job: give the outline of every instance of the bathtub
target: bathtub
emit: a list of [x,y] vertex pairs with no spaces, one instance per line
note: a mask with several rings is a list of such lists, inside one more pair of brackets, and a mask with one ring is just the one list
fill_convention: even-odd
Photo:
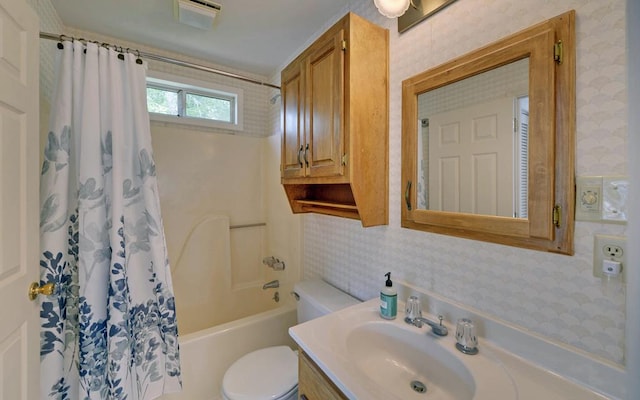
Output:
[[183,392],[174,394],[167,394],[159,399],[164,400],[221,400],[221,386],[224,373],[232,363],[244,354],[263,347],[278,345],[288,345],[295,349],[295,345],[288,333],[288,328],[296,324],[297,320],[295,301],[289,299],[284,299],[277,308],[199,331],[187,334],[179,337],[183,385]]

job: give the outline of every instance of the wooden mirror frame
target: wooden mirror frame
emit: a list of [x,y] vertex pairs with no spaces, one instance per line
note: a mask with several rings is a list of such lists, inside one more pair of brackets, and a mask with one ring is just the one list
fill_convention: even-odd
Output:
[[[575,146],[575,10],[567,12],[405,80],[402,87],[402,186],[401,227],[532,249],[572,255],[573,249],[575,184],[574,179]],[[529,58],[529,102],[530,106],[529,135],[529,200],[528,219],[417,209],[417,192],[413,183],[417,177],[417,143],[418,95],[524,58]]]

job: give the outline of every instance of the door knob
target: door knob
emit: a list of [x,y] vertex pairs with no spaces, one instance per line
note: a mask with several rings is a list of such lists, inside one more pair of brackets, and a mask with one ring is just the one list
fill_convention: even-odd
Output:
[[38,282],[34,282],[29,286],[28,295],[29,299],[33,301],[37,298],[37,296],[41,294],[49,296],[49,295],[53,294],[55,286],[54,283],[48,283],[42,286],[40,286]]

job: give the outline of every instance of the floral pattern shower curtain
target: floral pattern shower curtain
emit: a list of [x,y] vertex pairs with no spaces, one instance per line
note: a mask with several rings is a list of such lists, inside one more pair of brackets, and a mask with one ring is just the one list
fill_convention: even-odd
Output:
[[159,204],[146,101],[145,67],[131,54],[122,54],[95,43],[65,42],[61,54],[41,177],[41,284],[55,283],[55,293],[42,301],[41,318],[41,389],[43,398],[66,400],[87,399],[151,399],[181,388],[180,369],[174,299]]

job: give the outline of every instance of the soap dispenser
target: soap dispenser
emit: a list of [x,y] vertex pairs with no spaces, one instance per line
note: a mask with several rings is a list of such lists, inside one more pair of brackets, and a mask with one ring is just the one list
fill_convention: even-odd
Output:
[[384,275],[387,277],[385,284],[380,293],[380,314],[382,318],[387,319],[395,319],[397,314],[397,292],[392,283],[390,276],[391,276],[391,272],[389,272]]

